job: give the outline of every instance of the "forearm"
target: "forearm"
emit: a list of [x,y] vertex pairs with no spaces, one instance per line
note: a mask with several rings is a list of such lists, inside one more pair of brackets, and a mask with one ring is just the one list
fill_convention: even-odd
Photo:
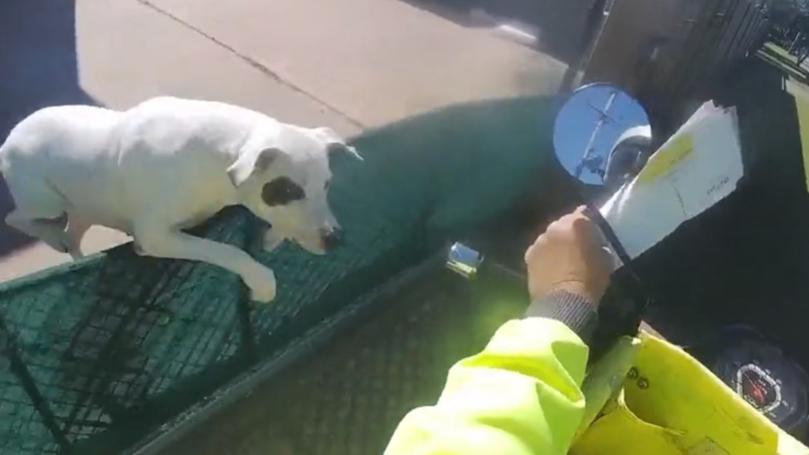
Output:
[[529,294],[543,297],[531,304],[524,319],[508,322],[499,329],[483,352],[461,361],[451,368],[444,391],[436,405],[415,410],[408,414],[397,429],[385,455],[419,455],[440,454],[561,455],[567,453],[584,414],[584,398],[581,389],[588,357],[587,341],[591,338],[597,321],[596,302],[607,288],[614,261],[603,248],[604,240],[597,226],[586,217],[583,207],[555,222],[526,250]]
[[[529,315],[526,319],[508,322],[500,328],[483,352],[459,362],[451,368],[444,391],[436,406],[414,409],[399,425],[386,451],[386,455],[413,454],[490,454],[517,455],[566,453],[583,415],[584,399],[580,389],[587,361],[588,349],[576,334],[560,321]],[[537,308],[538,312],[565,310],[565,304],[557,307],[545,301]]]

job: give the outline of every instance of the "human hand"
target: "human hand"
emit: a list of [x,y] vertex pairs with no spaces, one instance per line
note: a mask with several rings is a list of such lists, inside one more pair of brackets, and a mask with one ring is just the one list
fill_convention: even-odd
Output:
[[584,297],[597,304],[606,291],[614,265],[612,257],[604,248],[607,243],[599,227],[584,214],[584,207],[580,207],[575,211],[550,224],[547,229],[526,251],[525,260],[527,265],[529,293],[532,300],[538,299],[553,291],[562,290]]

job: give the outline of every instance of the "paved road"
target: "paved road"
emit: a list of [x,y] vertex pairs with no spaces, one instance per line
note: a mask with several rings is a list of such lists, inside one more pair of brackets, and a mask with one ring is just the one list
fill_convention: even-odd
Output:
[[[484,28],[468,28],[398,0],[228,0],[121,0],[101,3],[95,0],[3,0],[0,10],[0,137],[4,137],[13,124],[40,106],[69,103],[92,103],[122,109],[151,96],[163,94],[228,101],[263,111],[286,121],[308,125],[329,125],[347,136],[420,112],[453,103],[556,91],[565,65],[521,45],[503,40]],[[5,280],[66,261],[67,257],[13,233],[5,226],[0,227],[0,280]],[[122,234],[94,228],[82,244],[86,250],[97,251],[126,240]],[[5,190],[0,191],[0,216],[6,214],[12,205]]]

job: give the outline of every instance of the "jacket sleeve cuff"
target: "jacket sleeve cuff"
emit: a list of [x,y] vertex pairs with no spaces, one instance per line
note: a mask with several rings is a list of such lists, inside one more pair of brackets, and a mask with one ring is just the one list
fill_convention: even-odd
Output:
[[526,317],[540,317],[554,319],[563,323],[579,336],[586,344],[590,342],[598,321],[597,306],[587,298],[565,291],[561,290],[552,292],[545,296],[531,303],[525,314]]

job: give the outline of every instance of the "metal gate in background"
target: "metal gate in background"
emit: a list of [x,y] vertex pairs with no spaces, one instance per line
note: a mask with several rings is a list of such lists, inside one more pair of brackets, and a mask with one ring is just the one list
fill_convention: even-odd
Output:
[[637,97],[649,112],[657,128],[668,135],[674,127],[686,119],[708,94],[718,79],[764,42],[770,26],[767,16],[767,2],[763,0],[661,0],[652,2],[644,0],[616,0],[613,4],[592,56],[585,69],[585,80],[615,83],[624,88]]

